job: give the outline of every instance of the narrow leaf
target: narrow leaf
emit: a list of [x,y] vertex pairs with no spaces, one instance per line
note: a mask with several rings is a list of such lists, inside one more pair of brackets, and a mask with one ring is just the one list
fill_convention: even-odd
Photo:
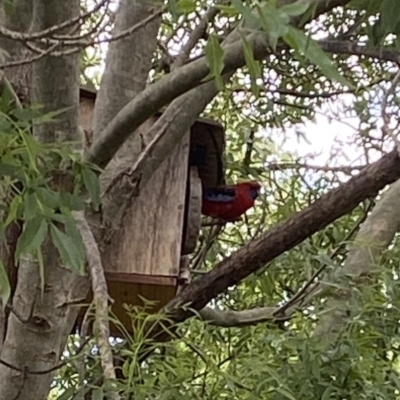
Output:
[[261,77],[261,65],[259,61],[255,60],[253,51],[251,47],[245,39],[246,38],[242,37],[244,53],[246,64],[248,68],[251,79],[251,87],[254,94],[258,96],[260,89],[256,82],[256,79]]
[[53,224],[51,224],[50,228],[53,241],[59,252],[61,258],[64,264],[71,269],[80,274],[84,274],[84,260],[81,256],[81,253],[74,242],[73,239],[61,231]]
[[319,67],[324,74],[329,78],[349,87],[353,89],[353,85],[339,73],[332,61],[324,51],[320,47],[317,42],[307,36],[300,30],[293,27],[289,27],[289,33],[284,38],[285,42],[289,44],[291,47],[304,54],[307,59]]
[[244,18],[244,22],[243,26],[247,28],[256,30],[260,28],[261,26],[261,21],[255,16],[250,8],[245,6],[243,1],[241,0],[232,0],[231,2],[238,11],[242,14]]
[[296,400],[296,399],[292,392],[283,388],[276,388],[275,390],[279,393],[283,395],[285,397],[291,400]]
[[18,196],[14,197],[10,204],[9,211],[5,224],[5,228],[6,227],[12,222],[18,219],[20,211],[20,206],[22,209],[22,198],[21,196]]
[[98,211],[100,203],[100,189],[99,180],[96,174],[91,169],[87,168],[84,166],[82,169],[82,175],[84,183],[85,186],[88,191],[91,198],[95,211]]
[[224,52],[218,40],[217,36],[213,35],[210,35],[209,39],[205,48],[205,54],[207,63],[210,69],[210,73],[208,77],[204,78],[206,79],[210,77],[215,77],[217,88],[220,90],[222,90],[224,86],[221,74],[223,70],[224,66]]
[[20,133],[26,147],[26,149],[30,162],[30,166],[35,172],[39,174],[39,171],[37,167],[36,161],[36,157],[39,151],[39,147],[38,145],[33,138],[25,132],[21,130]]
[[177,4],[179,9],[181,12],[182,13],[186,15],[191,13],[195,11],[196,9],[196,2],[193,0],[179,0],[178,4]]
[[36,218],[26,221],[25,222],[23,231],[19,238],[17,243],[15,255],[15,259],[18,260],[21,254],[26,254],[38,251],[46,237],[48,232],[48,224],[46,219],[39,217],[34,217]]
[[11,291],[10,283],[9,281],[7,272],[3,262],[0,259],[0,296],[2,304],[1,305],[3,309],[5,308],[7,304],[10,297]]
[[291,17],[299,16],[305,13],[309,7],[312,2],[309,0],[299,0],[294,3],[285,5],[279,8],[278,10],[282,13],[287,15]]
[[384,28],[386,33],[394,33],[396,26],[400,20],[400,0],[383,0],[381,4],[381,17],[382,25]]
[[26,221],[32,219],[36,217],[38,213],[38,201],[37,197],[35,193],[25,193],[24,198],[24,220]]

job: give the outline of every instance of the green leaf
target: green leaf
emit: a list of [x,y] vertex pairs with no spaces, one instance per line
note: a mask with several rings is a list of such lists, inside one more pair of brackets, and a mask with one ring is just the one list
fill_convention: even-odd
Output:
[[73,107],[65,107],[65,108],[53,111],[48,112],[44,114],[41,114],[36,117],[35,118],[33,122],[35,124],[41,124],[51,122],[59,121],[60,120],[54,117],[56,117],[63,114],[72,108]]
[[297,2],[290,4],[285,5],[281,7],[278,9],[281,13],[291,17],[299,16],[303,14],[307,11],[310,6],[312,2],[309,0],[298,0]]
[[35,173],[40,174],[39,170],[38,170],[36,162],[36,158],[38,154],[40,151],[40,147],[36,141],[34,140],[32,136],[28,134],[23,131],[20,131],[20,135],[22,138],[26,147],[27,152],[30,162],[30,166],[34,171]]
[[215,7],[221,10],[221,15],[227,16],[230,17],[238,15],[238,13],[237,8],[234,7],[230,5],[227,5],[217,4]]
[[287,16],[278,12],[267,4],[262,7],[257,7],[258,14],[259,14],[263,29],[267,32],[270,46],[275,50],[279,39],[288,33],[289,27],[290,18]]
[[61,204],[63,208],[67,208],[67,210],[84,210],[85,208],[85,204],[84,200],[80,197],[76,195],[70,193],[62,192],[64,193],[60,193]]
[[11,288],[6,269],[2,260],[0,258],[0,297],[2,304],[2,306],[3,310],[6,306],[10,297],[11,292]]
[[261,23],[260,19],[256,17],[256,16],[249,7],[246,7],[241,0],[232,0],[231,2],[235,7],[243,16],[244,20],[243,27],[250,29],[256,30],[260,29],[261,25]]
[[22,109],[14,109],[11,114],[19,121],[28,122],[30,123],[33,119],[38,117],[42,114],[40,114],[40,110],[36,109],[28,108],[24,108]]
[[13,177],[15,177],[17,174],[20,167],[18,166],[3,162],[0,162],[0,175],[2,176],[7,175]]
[[15,134],[15,131],[13,130],[13,126],[11,122],[6,118],[4,116],[0,116],[0,133],[7,134],[7,135],[14,134]]
[[381,2],[376,0],[353,0],[346,6],[350,9],[354,9],[365,12],[369,15],[376,14],[379,12],[381,6]]
[[279,387],[275,389],[275,391],[281,394],[285,397],[291,400],[296,400],[296,399],[293,393],[288,389],[282,388],[283,387]]
[[396,26],[400,20],[400,1],[396,0],[383,0],[381,4],[381,17],[382,25],[386,33],[394,33]]
[[25,193],[24,198],[24,220],[26,221],[34,218],[37,216],[38,206],[38,200],[36,194],[37,193]]
[[50,227],[51,234],[54,244],[57,248],[59,252],[61,258],[64,264],[69,268],[82,275],[83,275],[84,271],[84,261],[85,261],[80,252],[76,242],[72,238],[61,231],[53,224],[51,224]]
[[104,397],[104,393],[102,389],[103,388],[97,388],[92,391],[92,393],[91,400],[102,400]]
[[245,39],[245,37],[242,37],[244,52],[245,59],[249,72],[251,79],[251,87],[254,94],[258,96],[260,89],[256,82],[256,79],[261,77],[262,70],[261,65],[259,61],[255,60],[253,51],[251,47]]
[[82,175],[85,187],[88,191],[95,210],[98,211],[100,203],[100,188],[98,176],[95,173],[95,172],[88,168],[84,167],[82,169]]
[[4,8],[5,14],[9,17],[11,16],[14,10],[14,0],[4,0]]
[[51,209],[54,210],[60,207],[61,202],[60,199],[61,194],[49,189],[41,187],[38,187],[36,191],[42,203]]
[[215,77],[217,88],[220,90],[222,90],[224,86],[221,74],[223,70],[224,66],[224,51],[221,46],[216,35],[210,35],[209,39],[205,48],[205,54],[207,63],[210,69],[210,74],[204,79],[208,79],[212,77]]
[[266,371],[267,371],[269,375],[271,375],[279,385],[283,385],[282,379],[281,378],[277,372],[272,368],[268,367],[266,367]]
[[196,9],[196,2],[193,0],[179,0],[177,4],[178,7],[181,12],[182,13],[186,15],[191,13],[195,11]]
[[82,237],[76,225],[76,221],[73,217],[69,217],[69,218],[65,220],[64,225],[66,234],[71,238],[76,248],[76,251],[78,256],[83,262],[84,263],[86,255],[86,251],[85,246],[84,246]]
[[176,21],[179,17],[180,13],[179,14],[179,9],[176,0],[171,0],[167,2],[168,6],[168,9],[171,14],[172,18]]
[[22,204],[22,198],[21,196],[18,196],[14,197],[10,204],[9,211],[5,224],[5,226],[7,226],[12,222],[16,220],[20,217],[20,213]]
[[321,396],[321,400],[327,400],[331,399],[331,394],[333,391],[332,387],[328,386],[323,393],[322,398]]
[[327,77],[353,89],[353,85],[343,77],[335,67],[333,63],[326,53],[321,49],[317,42],[307,36],[300,30],[293,27],[289,27],[289,33],[284,38],[285,42],[290,46],[299,52],[303,53],[306,58],[313,63],[318,66]]
[[18,260],[21,254],[35,253],[39,250],[48,233],[48,224],[46,219],[39,217],[37,217],[31,220],[25,221],[23,231],[19,238],[17,243],[15,255],[15,259]]

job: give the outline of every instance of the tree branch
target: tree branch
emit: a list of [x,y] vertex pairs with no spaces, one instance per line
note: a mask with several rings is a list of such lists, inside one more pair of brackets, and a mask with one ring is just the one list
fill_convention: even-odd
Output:
[[[100,352],[100,356],[104,377],[112,384],[116,381],[116,377],[113,362],[113,357],[109,341],[110,334],[108,312],[108,304],[109,296],[100,253],[98,246],[91,230],[84,216],[83,212],[74,212],[73,215],[77,222],[77,225],[82,237],[86,250],[86,256],[92,283],[93,294],[93,298],[95,305],[96,318],[95,325],[98,331],[98,344]],[[112,400],[117,400],[121,397],[116,393],[111,393]]]
[[340,287],[328,301],[325,308],[330,311],[322,315],[314,334],[325,339],[333,340],[344,326],[346,319],[349,302],[353,294],[352,286],[364,284],[365,279],[372,273],[378,262],[382,254],[387,248],[400,228],[400,209],[399,205],[400,187],[400,180],[397,180],[381,198],[377,203],[369,216],[361,227],[350,250],[344,266],[340,274]]
[[190,35],[188,41],[184,46],[179,55],[175,61],[172,66],[172,70],[182,66],[186,62],[189,57],[190,53],[195,46],[198,42],[204,35],[206,31],[208,25],[210,21],[213,21],[220,11],[217,7],[210,7],[210,8],[196,27]]
[[199,311],[200,317],[212,325],[229,328],[234,327],[240,327],[257,324],[258,323],[280,319],[278,317],[274,317],[274,312],[278,311],[278,307],[264,307],[251,309],[242,311],[226,310],[220,310],[207,307]]
[[[186,92],[200,85],[210,71],[204,56],[192,62],[173,71],[163,79],[151,85],[138,96],[128,103],[103,130],[86,156],[87,160],[100,166],[105,167],[125,140],[141,125],[158,110]],[[242,40],[238,39],[224,48],[224,67],[222,74],[232,74],[239,68],[245,65]],[[270,54],[268,43],[268,35],[263,32],[254,32],[246,36],[247,43],[252,47],[255,59],[262,60]],[[309,15],[309,19],[304,19],[303,24],[323,13],[327,12],[336,7],[346,5],[350,0],[315,0],[315,13]],[[292,0],[282,0],[283,4],[292,3]]]
[[390,61],[396,63],[400,63],[400,52],[394,49],[386,49],[382,48],[376,49],[372,49],[366,46],[361,46],[354,43],[343,41],[338,41],[322,40],[318,42],[322,49],[327,52],[336,54],[353,55],[368,57],[373,58],[384,61]]
[[211,300],[259,269],[279,255],[297,245],[316,232],[334,221],[341,216],[353,210],[359,203],[367,198],[376,196],[380,189],[400,178],[400,160],[395,150],[375,162],[344,184],[326,194],[306,208],[247,244],[214,267],[214,269],[183,289],[180,294],[167,305],[164,310],[172,315],[174,321],[182,321],[191,315],[190,309],[201,310]]

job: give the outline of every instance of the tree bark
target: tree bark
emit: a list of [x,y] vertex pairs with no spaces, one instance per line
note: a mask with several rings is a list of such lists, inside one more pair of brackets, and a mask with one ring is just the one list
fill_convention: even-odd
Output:
[[[110,42],[105,70],[95,104],[94,121],[94,144],[99,137],[99,134],[123,107],[142,92],[146,85],[152,64],[152,58],[157,46],[157,36],[161,22],[161,17],[157,17],[133,34],[121,40]],[[116,16],[114,35],[117,35],[149,17],[158,10],[146,0],[138,1],[123,0]],[[123,170],[133,163],[141,150],[141,142],[138,138],[131,135],[121,148],[101,175],[101,185],[104,192],[112,180]],[[103,199],[103,221],[112,220],[115,213],[115,201],[112,193],[108,193]]]
[[[32,0],[13,0],[12,11],[11,15],[6,15],[4,7],[4,0],[0,1],[0,24],[8,29],[20,32],[28,32],[31,26],[32,20],[33,5]],[[10,81],[21,102],[27,104],[30,102],[30,89],[32,65],[27,64],[7,69],[5,72],[6,76]],[[15,61],[26,57],[29,52],[22,44],[10,39],[0,38],[0,48],[7,53],[0,57],[0,60],[7,61]]]
[[[0,400],[7,400],[17,398],[21,400],[30,399],[40,400],[46,398],[50,388],[50,384],[54,373],[49,371],[57,365],[77,315],[78,309],[74,304],[85,299],[89,286],[88,277],[79,277],[73,272],[62,267],[57,251],[50,243],[46,243],[43,253],[45,269],[45,289],[42,295],[37,261],[30,257],[23,257],[18,268],[17,285],[12,301],[13,312],[9,315],[6,335],[1,354],[1,359],[13,368],[0,363]],[[34,127],[33,133],[40,141],[49,142],[76,139],[78,130],[79,83],[78,79],[78,55],[57,58],[45,57],[32,66],[33,97],[35,101],[45,106],[45,112],[68,107],[67,111],[58,117],[58,122]],[[49,0],[43,1],[33,0],[34,14],[33,25],[35,29],[44,29],[77,16],[79,12],[79,0]]]
[[399,203],[400,189],[400,180],[393,184],[377,203],[371,213],[361,227],[352,245],[344,266],[336,279],[339,281],[340,289],[334,290],[324,308],[330,311],[323,314],[314,332],[314,335],[332,343],[345,325],[347,314],[353,293],[352,287],[356,284],[361,286],[365,284],[365,279],[371,279],[371,275],[378,264],[382,254],[392,242],[396,234],[400,228],[400,207]]

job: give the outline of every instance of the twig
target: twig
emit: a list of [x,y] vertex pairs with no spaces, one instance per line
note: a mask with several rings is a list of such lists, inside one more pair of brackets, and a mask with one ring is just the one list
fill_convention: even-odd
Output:
[[3,69],[11,68],[28,64],[38,61],[44,57],[51,54],[59,45],[59,43],[55,44],[45,51],[29,58],[9,62],[1,64],[0,66],[0,70],[5,70]]
[[92,10],[87,12],[72,19],[38,32],[28,33],[23,33],[10,30],[0,26],[0,36],[15,40],[24,42],[29,41],[40,39],[44,39],[43,42],[48,43],[48,39],[52,34],[64,29],[72,26],[78,23],[82,23],[94,13],[100,10],[103,6],[107,4],[110,0],[102,0],[99,4],[95,6]]
[[[92,303],[88,308],[85,313],[81,326],[80,333],[80,346],[81,346],[90,338],[87,338],[88,330],[90,322],[90,316],[92,309]],[[78,360],[78,361],[75,367],[76,367],[77,373],[78,373],[79,385],[83,387],[84,386],[85,376],[85,369],[84,360]],[[84,396],[82,392],[78,392],[77,395],[79,399],[80,400],[84,400]]]
[[[93,293],[93,299],[96,313],[95,326],[98,331],[98,344],[100,352],[101,363],[105,379],[110,381],[111,384],[116,381],[116,377],[113,362],[113,358],[109,342],[110,332],[108,318],[108,300],[109,298],[106,281],[102,264],[100,252],[93,234],[86,220],[83,212],[74,212],[73,215],[77,222],[77,226],[82,236],[83,242],[85,246],[89,272],[91,277]],[[117,392],[113,392],[110,396],[113,400],[116,400],[120,398]]]
[[171,69],[175,69],[185,64],[185,63],[189,57],[190,53],[199,41],[204,35],[206,31],[209,22],[213,20],[217,15],[221,11],[215,7],[210,7],[210,8],[203,17],[199,23],[191,33],[186,44],[183,47],[179,55],[176,60],[173,64]]
[[271,163],[267,165],[267,169],[271,171],[278,171],[290,169],[299,169],[303,168],[306,169],[317,170],[325,172],[342,172],[346,174],[350,174],[354,171],[360,171],[368,165],[350,166],[333,167],[327,166],[322,166],[312,165],[305,163],[292,162],[294,163]]
[[191,270],[196,270],[204,261],[208,252],[211,248],[218,236],[222,230],[225,224],[221,225],[221,224],[217,225],[213,225],[215,226],[210,230],[205,244],[194,259],[192,263]]
[[387,112],[388,100],[390,96],[394,94],[396,87],[400,80],[400,68],[396,74],[388,90],[384,94],[382,101],[381,108],[381,114],[383,122],[382,131],[384,137],[388,136],[392,138],[395,144],[397,150],[400,156],[400,143],[398,139],[391,128],[389,127],[390,123],[390,118]]
[[[308,290],[319,276],[321,275],[328,265],[329,264],[323,264],[312,276],[300,290],[284,304],[276,310],[273,314],[273,316],[278,316],[284,314],[287,309],[292,306],[298,302],[310,293],[315,291],[319,283],[313,287],[309,292]],[[373,202],[370,202],[366,210],[346,236],[342,242],[333,252],[330,257],[331,261],[335,258],[347,244],[347,243],[358,229],[362,223],[367,219],[368,213],[371,210]]]

